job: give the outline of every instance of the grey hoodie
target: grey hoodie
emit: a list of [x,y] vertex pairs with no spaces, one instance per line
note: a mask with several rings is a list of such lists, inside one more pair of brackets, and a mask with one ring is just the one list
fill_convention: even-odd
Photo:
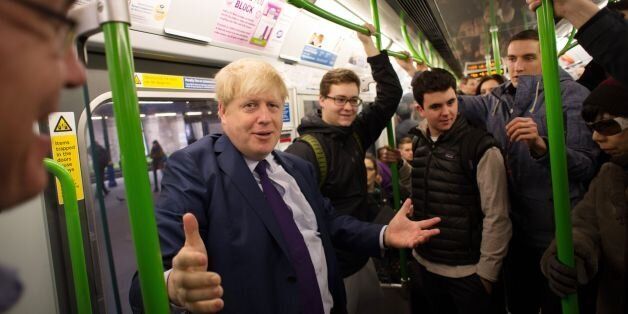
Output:
[[[548,153],[543,156],[532,156],[528,147],[524,142],[511,143],[506,134],[505,126],[515,117],[530,117],[536,122],[540,136],[546,139],[548,135],[542,76],[519,76],[519,86],[515,89],[511,82],[503,83],[486,96],[459,96],[459,111],[473,123],[485,127],[498,141],[504,153],[507,170],[511,203],[511,217],[513,224],[513,238],[517,238],[534,247],[546,248],[554,237],[554,226],[551,181]],[[587,184],[592,178],[596,169],[595,162],[600,150],[592,140],[590,131],[581,117],[582,103],[589,93],[587,89],[574,81],[566,72],[561,70],[560,79],[568,169],[570,198],[572,207],[582,198]]]

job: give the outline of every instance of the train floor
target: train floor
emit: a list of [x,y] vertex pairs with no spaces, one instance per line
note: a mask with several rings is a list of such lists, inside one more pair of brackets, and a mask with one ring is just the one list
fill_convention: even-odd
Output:
[[[130,226],[123,180],[121,178],[117,178],[116,182],[118,186],[109,188],[110,192],[105,197],[105,203],[109,226],[109,234],[113,251],[113,257],[119,294],[123,314],[132,313],[128,301],[128,295],[132,278],[136,268],[136,262],[134,248],[130,230]],[[390,286],[384,285],[383,287],[387,313],[404,314],[409,314],[409,303],[399,287]],[[115,313],[115,301],[111,295],[106,300],[108,312]],[[152,172],[149,172],[151,187],[154,187],[154,181]],[[153,192],[154,200],[159,196],[159,192]],[[101,267],[106,267],[105,263],[106,259],[102,259]],[[161,181],[161,173],[158,173],[158,180]],[[111,292],[111,286],[106,289]]]

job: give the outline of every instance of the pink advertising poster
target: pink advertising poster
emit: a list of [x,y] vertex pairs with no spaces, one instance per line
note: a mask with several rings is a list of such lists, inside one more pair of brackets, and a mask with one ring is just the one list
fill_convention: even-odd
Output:
[[286,12],[290,6],[285,3],[285,0],[221,0],[223,6],[220,10],[219,16],[215,27],[212,36],[213,41],[259,50],[262,50],[270,52],[279,51],[283,38],[289,25],[289,20],[295,16],[294,12]]

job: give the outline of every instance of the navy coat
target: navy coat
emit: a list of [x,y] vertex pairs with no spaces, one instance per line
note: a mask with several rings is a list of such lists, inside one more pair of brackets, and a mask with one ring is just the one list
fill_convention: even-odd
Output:
[[[160,240],[164,270],[172,268],[172,260],[184,244],[185,240],[181,217],[188,212],[194,213],[199,223],[199,230],[207,248],[210,270],[218,273],[222,278],[224,309],[222,313],[251,313],[288,314],[299,313],[299,302],[295,271],[291,265],[285,241],[273,216],[272,211],[240,152],[235,148],[226,135],[215,134],[204,138],[170,156],[162,182],[163,190],[156,206],[156,216]],[[333,313],[345,313],[345,294],[333,247],[351,250],[365,255],[376,256],[380,254],[379,237],[382,226],[359,221],[351,216],[337,214],[328,200],[320,194],[313,166],[309,163],[295,156],[274,151],[275,158],[295,180],[315,213],[327,261],[329,288],[334,300]],[[135,311],[141,311],[141,296],[136,275],[130,292],[131,304]]]

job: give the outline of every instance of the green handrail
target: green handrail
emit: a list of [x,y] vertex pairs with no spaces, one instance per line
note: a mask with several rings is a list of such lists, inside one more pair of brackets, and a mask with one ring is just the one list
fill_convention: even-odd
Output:
[[493,51],[493,56],[496,70],[498,74],[501,74],[502,69],[501,62],[501,58],[498,33],[499,31],[496,18],[495,0],[489,0],[490,4],[490,18],[491,24],[490,29],[491,39]]
[[[371,34],[371,32],[364,26],[353,23],[322,9],[311,3],[304,0],[287,0],[288,3],[298,8],[303,9],[309,12],[327,20],[334,23],[366,35],[371,35],[375,36],[377,41],[379,41],[378,47],[381,47],[381,37],[380,28],[376,27],[377,31],[375,34]],[[407,59],[406,55],[400,52],[394,52],[386,49],[389,55],[403,59]],[[414,58],[415,61],[422,62],[416,58]]]
[[169,313],[169,304],[164,280],[160,249],[154,211],[154,206],[148,176],[143,142],[138,102],[134,80],[134,67],[131,46],[129,39],[128,24],[121,22],[107,22],[102,25],[105,37],[106,58],[112,92],[114,114],[119,137],[123,167],[122,171],[125,182],[127,200],[138,267],[139,279],[146,313]]
[[403,37],[407,47],[412,56],[416,59],[421,59],[424,63],[425,61],[420,55],[414,47],[411,40],[407,29],[407,25],[405,21],[405,14],[402,10],[400,17],[400,25],[401,33]]
[[572,28],[572,29],[568,38],[568,40],[565,45],[558,53],[558,57],[560,57],[568,51],[578,45],[577,42],[574,45],[573,42],[574,38],[577,31],[576,27]]
[[[546,110],[548,129],[549,151],[553,192],[557,250],[559,261],[570,267],[575,267],[574,258],[570,212],[570,203],[568,187],[567,161],[566,157],[564,133],[564,126],[561,95],[559,80],[558,65],[556,57],[556,49],[553,5],[551,0],[542,0],[542,5],[536,10],[542,58],[542,67],[546,104]],[[576,293],[562,299],[563,314],[578,314],[578,302]]]
[[428,58],[425,48],[424,49],[425,41],[422,33],[418,32],[418,35],[419,39],[417,45],[419,48],[419,49],[421,56],[426,63],[431,64],[431,62]]
[[[393,194],[393,209],[397,212],[400,208],[400,198],[399,175],[397,163],[392,163],[390,166],[391,169]],[[409,282],[409,279],[406,262],[406,252],[403,248],[399,250],[400,260],[400,274],[402,283]],[[378,7],[377,0],[370,0],[371,11],[372,15],[373,23],[376,29],[377,33],[380,33],[380,27]],[[388,140],[388,145],[392,148],[396,148],[394,132],[392,125],[392,121],[388,121],[386,128]],[[376,39],[376,48],[381,51],[381,41]],[[380,37],[376,34],[376,38]]]
[[398,52],[390,50],[385,50],[389,56],[404,60],[405,60],[410,57],[411,58],[415,61],[420,63],[424,63],[422,62],[424,61],[419,58],[413,56],[409,56],[401,52]]
[[87,314],[92,313],[90,290],[88,279],[83,242],[83,238],[78,208],[75,183],[70,173],[59,163],[46,157],[43,161],[46,168],[51,173],[59,180],[61,187],[64,204],[63,205],[65,213],[66,225],[74,285],[75,294],[78,312],[82,314]]
[[486,25],[485,27],[485,31],[487,35],[488,36],[484,36],[485,58],[486,69],[488,74],[492,73],[491,60],[491,45],[490,40],[491,42],[490,26]]

